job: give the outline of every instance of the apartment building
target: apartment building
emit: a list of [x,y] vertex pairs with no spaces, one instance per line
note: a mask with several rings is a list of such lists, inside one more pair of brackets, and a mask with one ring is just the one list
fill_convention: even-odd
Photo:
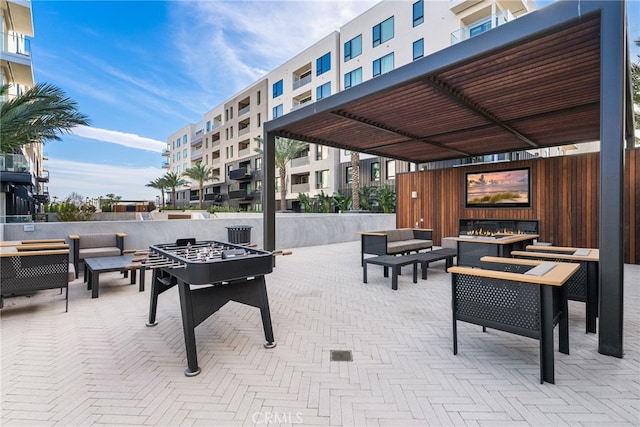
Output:
[[[210,203],[224,204],[245,210],[261,209],[259,195],[262,186],[260,156],[255,152],[254,139],[262,136],[262,122],[278,117],[388,72],[468,38],[474,37],[536,9],[535,2],[528,0],[466,0],[401,2],[384,0],[374,6],[269,73],[207,114],[204,121],[204,158],[196,151],[185,161],[184,147],[180,158],[174,158],[180,148],[173,145],[181,138],[196,141],[201,125],[188,126],[168,138],[169,168],[174,171],[182,170],[193,162],[202,161],[211,167],[218,166],[220,180],[209,184],[205,191],[205,199]],[[305,148],[288,165],[286,183],[277,178],[275,198],[279,200],[281,186],[286,186],[287,208],[298,209],[298,196],[303,193],[315,197],[322,193],[331,195],[339,190],[350,196],[351,153],[306,142]],[[394,185],[396,174],[428,167],[360,153],[360,187]],[[180,205],[197,202],[197,183],[183,191],[176,202]]]
[[[0,222],[31,222],[35,214],[42,212],[43,204],[50,200],[46,184],[49,180],[48,172],[44,165],[43,144],[36,143],[25,146],[13,153],[0,153]],[[0,73],[3,85],[11,84],[5,100],[20,95],[34,86],[31,52],[31,39],[34,35],[31,2],[27,0],[0,1],[1,42],[0,47]]]

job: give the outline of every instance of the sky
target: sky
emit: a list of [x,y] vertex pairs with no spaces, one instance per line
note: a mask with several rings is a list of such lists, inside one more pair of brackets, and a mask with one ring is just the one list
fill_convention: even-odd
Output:
[[[44,151],[49,159],[44,163],[50,172],[49,192],[52,199],[63,200],[72,193],[91,198],[114,194],[125,200],[155,200],[160,192],[144,185],[165,174],[161,152],[166,146],[166,138],[186,125],[201,121],[205,113],[374,5],[379,0],[218,1],[76,1],[32,0],[32,9],[35,35],[31,43],[35,82],[53,83],[78,104],[78,110],[91,118],[90,126],[76,128],[59,141],[46,141]],[[629,23],[632,40],[640,39],[640,0],[629,0]],[[540,8],[554,1],[545,0],[536,2]],[[634,61],[640,52],[633,52]]]

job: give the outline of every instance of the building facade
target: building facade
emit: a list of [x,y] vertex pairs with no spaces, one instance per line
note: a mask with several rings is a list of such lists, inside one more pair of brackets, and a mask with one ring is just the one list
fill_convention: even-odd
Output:
[[[43,143],[34,143],[22,147],[11,153],[0,153],[0,222],[31,222],[36,214],[42,212],[44,203],[49,203],[49,196],[46,184],[49,180],[48,172],[43,163],[46,158],[43,153]],[[27,0],[9,0],[0,2],[1,43],[0,48],[0,73],[3,85],[10,85],[3,102],[20,95],[34,86],[31,52],[31,39],[34,35],[31,2]]]
[[[201,124],[187,126],[169,137],[167,149],[164,154],[169,160],[166,167],[177,173],[199,161],[215,169],[220,181],[208,183],[204,193],[207,204],[221,204],[244,210],[261,210],[260,191],[262,187],[261,159],[255,140],[262,137],[262,123],[313,103],[334,93],[345,90],[469,38],[474,37],[536,9],[535,2],[528,0],[468,0],[399,2],[384,0],[374,6],[291,59],[208,113]],[[280,199],[281,185],[286,187],[287,208],[299,210],[298,198],[301,193],[312,198],[336,193],[351,194],[351,155],[347,152],[306,142],[304,148],[288,165],[285,183],[276,180],[276,200]],[[438,165],[417,165],[360,153],[360,187],[394,186],[397,173],[433,167]],[[181,190],[175,202],[179,206],[197,203],[197,183],[192,183],[191,188]],[[188,146],[192,147],[204,138],[204,148],[192,152],[184,149],[185,134]]]

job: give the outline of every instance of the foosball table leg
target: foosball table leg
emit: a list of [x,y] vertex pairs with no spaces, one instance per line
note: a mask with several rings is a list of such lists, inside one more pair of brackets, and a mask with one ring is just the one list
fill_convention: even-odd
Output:
[[273,348],[277,345],[275,341],[272,327],[272,323],[270,315],[270,310],[268,301],[268,297],[266,287],[266,281],[263,275],[260,279],[261,295],[261,303],[260,308],[262,320],[265,337],[266,343],[265,341],[264,347],[269,349]]
[[192,295],[190,289],[190,285],[178,279],[178,286],[181,306],[183,329],[188,366],[184,373],[189,377],[198,375],[201,371],[198,366],[196,341],[195,336],[195,329],[196,325],[194,317]]

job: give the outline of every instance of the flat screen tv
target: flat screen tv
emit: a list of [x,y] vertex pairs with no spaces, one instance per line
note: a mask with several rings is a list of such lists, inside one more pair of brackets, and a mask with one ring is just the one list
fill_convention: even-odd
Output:
[[530,168],[518,168],[516,169],[493,170],[478,172],[467,172],[465,175],[465,206],[468,208],[524,208],[531,207],[531,183]]

